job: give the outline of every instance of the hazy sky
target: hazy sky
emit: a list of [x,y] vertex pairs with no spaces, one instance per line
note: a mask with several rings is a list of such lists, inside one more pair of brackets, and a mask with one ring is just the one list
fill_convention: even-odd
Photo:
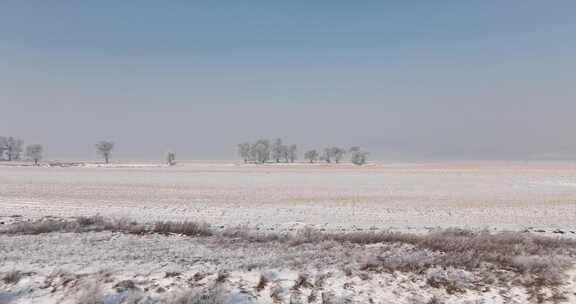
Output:
[[576,158],[576,1],[560,1],[247,1],[6,1],[0,1],[0,135],[17,135],[29,143],[43,143],[48,158],[95,158],[94,143],[104,138],[117,142],[117,158],[161,158],[167,150],[174,150],[181,159],[232,159],[238,142],[265,137],[282,137],[304,149],[329,145],[359,145],[372,152],[372,159],[493,159]]

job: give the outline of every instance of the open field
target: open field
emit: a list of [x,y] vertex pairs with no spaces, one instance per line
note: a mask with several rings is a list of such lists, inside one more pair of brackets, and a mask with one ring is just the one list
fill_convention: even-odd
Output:
[[33,167],[0,165],[0,303],[320,303],[395,303],[418,304],[451,303],[572,303],[576,301],[576,220],[576,164],[481,163],[373,164],[363,167],[347,165],[251,165],[220,163],[186,163],[174,167],[146,164],[68,167]]
[[129,217],[140,221],[167,220],[203,220],[217,225],[234,226],[241,224],[279,229],[299,223],[330,229],[370,228],[421,229],[431,227],[448,227],[495,228],[519,230],[531,227],[547,230],[576,230],[576,164],[482,163],[384,164],[357,167],[349,165],[328,166],[322,165],[267,165],[263,166],[234,164],[187,163],[172,167],[136,166],[55,168],[15,167],[0,166],[0,216],[21,215],[26,217],[91,215],[98,214],[115,217]]

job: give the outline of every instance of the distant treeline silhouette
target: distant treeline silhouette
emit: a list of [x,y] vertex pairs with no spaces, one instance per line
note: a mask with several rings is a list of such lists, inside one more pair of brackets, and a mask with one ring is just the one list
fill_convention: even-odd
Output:
[[[238,153],[245,163],[293,163],[297,158],[297,145],[293,144],[284,144],[281,138],[272,141],[265,139],[260,139],[254,142],[246,142],[238,145]],[[354,147],[347,149],[333,146],[335,147],[324,148],[321,153],[315,149],[304,152],[304,159],[311,163],[322,161],[328,163],[340,163],[346,154],[350,154],[350,161],[357,165],[361,165],[365,164],[367,160],[368,152],[363,151],[358,147]]]
[[[260,139],[254,142],[246,142],[238,145],[238,153],[245,163],[294,163],[298,157],[298,149],[296,144],[284,144],[281,138],[272,141],[265,139]],[[23,152],[26,159],[32,161],[37,165],[42,159],[44,150],[42,145],[36,144],[29,145],[23,150],[24,141],[18,138],[12,137],[0,136],[0,160],[7,161],[15,161],[24,159]],[[350,154],[350,161],[357,165],[362,165],[366,163],[368,152],[363,151],[358,147],[354,147],[347,149],[334,146],[325,148],[320,152],[317,150],[309,150],[304,153],[304,159],[310,163],[320,162],[333,163],[340,163],[346,154]],[[110,162],[115,144],[110,141],[99,141],[95,146],[97,154],[100,155],[106,164]],[[176,164],[175,152],[169,152],[166,157],[166,163],[171,166]]]

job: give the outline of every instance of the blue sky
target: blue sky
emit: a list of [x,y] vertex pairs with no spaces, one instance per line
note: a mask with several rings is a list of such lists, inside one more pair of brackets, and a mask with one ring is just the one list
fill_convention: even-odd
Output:
[[133,1],[3,1],[0,6],[0,134],[20,136],[30,143],[43,143],[49,158],[94,158],[93,143],[104,138],[116,141],[118,158],[160,158],[166,150],[174,150],[182,158],[233,158],[236,143],[261,137],[279,137],[300,144],[301,150],[328,145],[360,145],[371,151],[374,159],[519,159],[571,157],[576,154],[575,119],[576,22],[573,17],[576,3],[571,1]]

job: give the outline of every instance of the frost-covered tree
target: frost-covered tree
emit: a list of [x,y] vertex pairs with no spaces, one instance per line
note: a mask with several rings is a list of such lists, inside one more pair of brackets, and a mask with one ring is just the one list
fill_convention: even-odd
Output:
[[251,147],[252,145],[248,142],[244,143],[242,143],[238,145],[238,153],[239,155],[244,161],[246,164],[250,159],[251,161]]
[[176,165],[176,161],[175,154],[174,152],[169,152],[167,155],[166,159],[167,163],[169,166],[173,166]]
[[261,139],[253,143],[246,142],[238,145],[238,154],[243,158],[244,162],[252,161],[258,163],[265,163],[270,161],[278,163],[282,161],[287,162],[294,162],[297,157],[297,146],[295,145],[288,146],[283,144],[282,139],[278,138],[271,143],[271,141],[265,139]]
[[288,147],[287,148],[287,158],[290,163],[294,163],[297,158],[297,145],[293,144]]
[[114,147],[114,143],[109,141],[101,141],[96,144],[97,153],[104,158],[106,164],[110,163],[109,162],[111,157],[111,153]]
[[5,155],[7,160],[10,161],[15,160],[19,160],[21,157],[23,141],[17,138],[11,137],[2,137],[0,140],[0,156]]
[[304,159],[308,160],[311,163],[313,163],[317,161],[319,156],[319,153],[315,150],[310,150],[304,153]]
[[331,163],[332,161],[332,153],[331,148],[325,148],[319,158],[327,163]]
[[286,147],[284,146],[281,138],[277,138],[272,145],[271,150],[271,157],[274,162],[279,163],[281,159],[282,158],[286,156]]
[[367,157],[369,153],[361,150],[359,147],[352,147],[350,150],[351,158],[351,162],[356,165],[360,166],[365,164],[367,161]]
[[342,159],[346,152],[346,150],[338,147],[328,147],[330,148],[325,148],[320,158],[328,163],[330,163],[333,161],[337,163],[339,163]]
[[28,145],[26,148],[26,155],[28,159],[34,161],[35,165],[38,165],[39,161],[42,159],[43,147],[42,145],[36,144],[34,145]]
[[346,150],[338,147],[333,147],[329,149],[333,158],[336,163],[340,163],[340,162],[345,154],[346,154]]
[[263,139],[261,139],[257,141],[251,146],[251,155],[256,162],[261,163],[267,163],[270,158],[270,144],[269,140]]
[[0,136],[0,160],[4,160],[5,153],[7,149],[7,138],[3,136]]

